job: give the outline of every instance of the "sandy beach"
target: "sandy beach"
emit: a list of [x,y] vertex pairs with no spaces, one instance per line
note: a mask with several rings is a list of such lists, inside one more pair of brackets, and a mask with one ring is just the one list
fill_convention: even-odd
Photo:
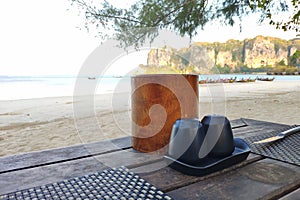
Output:
[[[91,97],[82,97],[78,98],[68,97],[58,97],[34,99],[4,101],[0,101],[0,156],[4,156],[67,146],[83,143],[93,142],[102,140],[130,135],[130,109],[128,106],[130,103],[130,96],[126,93],[116,95],[108,94]],[[300,81],[285,81],[263,82],[256,81],[257,82],[251,83],[215,84],[200,85],[199,91],[200,101],[200,119],[207,114],[222,114],[227,116],[231,120],[241,118],[247,118],[287,124],[300,124]]]

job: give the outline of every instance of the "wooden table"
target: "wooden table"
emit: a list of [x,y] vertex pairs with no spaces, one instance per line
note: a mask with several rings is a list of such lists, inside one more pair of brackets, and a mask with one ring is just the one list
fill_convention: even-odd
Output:
[[[109,167],[114,167],[125,166],[147,181],[166,193],[175,199],[276,199],[280,198],[285,199],[299,199],[300,195],[300,167],[298,166],[267,158],[254,154],[250,154],[247,160],[229,168],[206,176],[200,177],[188,176],[165,166],[166,162],[161,155],[155,155],[140,153],[132,149],[130,136],[113,140],[44,151],[30,153],[5,157],[0,158],[0,194],[10,193],[19,190],[55,182],[74,177],[88,174],[103,170]],[[241,138],[265,133],[282,128],[287,127],[287,125],[266,122],[247,119],[238,119],[231,122],[233,128],[234,136]]]

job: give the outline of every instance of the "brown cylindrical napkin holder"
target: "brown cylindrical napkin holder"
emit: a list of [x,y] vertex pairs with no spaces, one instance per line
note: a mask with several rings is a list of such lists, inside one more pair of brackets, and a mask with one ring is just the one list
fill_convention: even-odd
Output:
[[168,149],[164,147],[169,143],[172,127],[176,120],[182,118],[198,118],[199,113],[198,75],[184,74],[154,74],[150,75],[139,75],[131,77],[132,97],[131,95],[132,113],[132,144],[133,148],[142,152],[155,152],[153,151],[164,152]]

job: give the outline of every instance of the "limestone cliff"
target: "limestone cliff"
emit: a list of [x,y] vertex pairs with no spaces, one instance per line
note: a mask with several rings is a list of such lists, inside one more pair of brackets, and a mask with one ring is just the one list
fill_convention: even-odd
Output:
[[246,39],[242,41],[234,40],[229,40],[225,43],[221,43],[217,42],[213,43],[208,43],[198,42],[193,44],[188,48],[178,50],[167,47],[156,49],[152,49],[148,54],[148,66],[167,67],[165,66],[181,69],[187,68],[194,72],[201,72],[203,73],[209,71],[214,65],[227,66],[233,68],[241,66],[247,66],[252,68],[256,68],[266,66],[274,66],[279,62],[283,60],[288,65],[288,59],[298,50],[300,50],[300,41],[289,41],[277,38],[258,36],[252,39]]

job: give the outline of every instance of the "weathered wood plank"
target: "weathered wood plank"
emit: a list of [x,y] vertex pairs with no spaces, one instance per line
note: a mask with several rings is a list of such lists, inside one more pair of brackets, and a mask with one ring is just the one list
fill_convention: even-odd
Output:
[[[131,148],[131,137],[125,137],[123,138],[119,138],[111,140],[97,142],[88,144],[69,146],[69,147],[53,149],[43,151],[35,152],[28,153],[4,157],[0,158],[0,174],[10,171],[24,169],[32,167],[39,166],[56,163],[57,162],[62,162],[70,160],[83,158],[92,156],[115,150],[122,149]],[[239,119],[231,121],[232,127],[235,128],[246,126],[244,122]]]
[[[123,165],[128,167],[139,173],[147,180],[165,191],[175,192],[179,188],[183,189],[203,182],[207,182],[211,184],[208,180],[216,179],[216,185],[220,177],[221,182],[227,177],[232,178],[232,171],[236,172],[249,166],[256,166],[254,162],[261,159],[263,157],[251,154],[247,161],[238,165],[220,172],[215,173],[203,178],[184,175],[168,167],[166,167],[161,155],[142,154],[131,149],[131,138],[127,137],[113,140],[114,145],[109,145],[112,141],[105,141],[84,145],[80,145],[58,149],[30,153],[26,154],[0,158],[0,194],[2,194],[18,190],[59,181],[76,176],[80,176],[100,171],[108,167],[118,167]],[[245,137],[260,134],[265,131],[271,131],[286,127],[288,125],[277,124],[252,120],[238,120],[232,123],[233,130],[235,137]],[[282,195],[282,190],[289,191],[292,184],[288,185],[275,187],[275,193]],[[245,178],[245,175],[239,175],[251,186],[252,182]],[[220,192],[227,191],[225,186],[218,191]],[[299,167],[296,175],[299,176]],[[255,183],[259,187],[261,184]],[[267,188],[273,186],[269,184]],[[205,195],[210,193],[206,191]]]
[[73,177],[80,176],[97,172],[102,170],[108,167],[133,166],[138,166],[159,160],[163,157],[160,155],[155,155],[143,153],[140,153],[132,149],[128,149],[128,150],[112,152],[92,157],[83,158],[59,163],[52,164],[31,168],[20,170],[18,170],[0,174],[0,194],[4,194],[22,189],[43,185],[50,183],[56,182]]
[[83,158],[80,162],[72,161],[50,165],[33,168],[15,171],[0,174],[0,194],[4,194],[28,188],[55,182],[59,181],[73,177],[80,176],[98,171],[99,171],[105,168],[105,165],[104,165],[94,158]]
[[294,165],[268,159],[266,159],[253,163],[244,167],[229,171],[230,172],[201,181],[169,192],[167,193],[175,199],[241,199],[267,199],[278,198],[287,192],[294,190],[300,186],[300,168]]
[[8,156],[0,158],[0,174],[10,171],[24,169],[32,167],[50,164],[76,159],[88,157],[122,149],[131,148],[131,137],[125,137],[123,138],[119,138],[117,139],[98,142],[80,145],[73,146],[62,148],[53,149],[42,151],[23,154],[18,155]]
[[130,170],[138,174],[143,178],[154,185],[158,188],[166,192],[197,182],[203,180],[226,173],[237,168],[244,166],[257,161],[263,159],[263,157],[255,154],[250,154],[247,159],[243,162],[223,170],[205,176],[199,177],[194,176],[186,175],[175,170],[167,166],[168,164],[166,160],[159,161],[145,166],[141,166]]
[[[169,168],[170,169],[163,169],[163,170],[146,176],[143,178],[147,179],[159,188],[165,191],[168,191],[174,189],[174,187],[181,187],[188,184],[193,183],[193,182],[206,179],[208,177],[190,177],[177,172],[169,179],[167,178],[161,179],[158,177],[165,177],[165,175],[163,174],[173,173],[175,171]],[[255,135],[269,132],[288,127],[282,124],[274,126],[274,123],[262,122],[260,123],[255,123],[258,125],[247,126],[243,126],[233,129],[234,135],[235,137],[239,137],[243,138]],[[146,166],[142,166],[139,168],[132,169],[136,172],[150,172],[156,169],[160,169],[166,166],[166,163],[162,161],[163,162],[156,163]],[[263,159],[263,157],[255,154],[250,154],[245,164],[247,164]],[[219,172],[208,176],[209,177],[217,175]],[[233,170],[230,167],[229,170]],[[221,174],[225,172],[220,172]]]

